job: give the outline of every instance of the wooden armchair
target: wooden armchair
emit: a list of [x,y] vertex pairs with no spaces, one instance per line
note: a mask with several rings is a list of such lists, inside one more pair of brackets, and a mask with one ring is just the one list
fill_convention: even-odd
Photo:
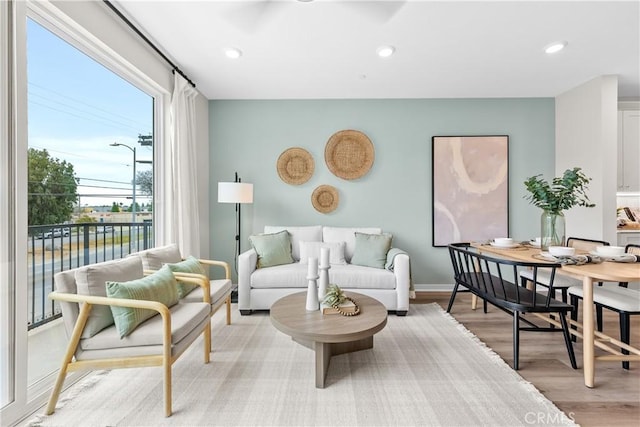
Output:
[[[143,277],[143,267],[139,258],[128,258],[91,265],[58,273],[55,276],[56,291],[49,294],[50,298],[60,302],[65,327],[69,341],[59,372],[46,409],[46,415],[54,412],[67,372],[81,370],[126,368],[133,367],[162,366],[164,375],[164,395],[165,417],[172,414],[172,365],[200,334],[210,333],[210,304],[206,302],[185,303],[180,301],[170,306],[158,301],[148,300],[107,297],[106,283],[113,281],[126,285]],[[151,317],[141,323],[125,336],[108,317],[112,307],[123,307],[152,310]],[[173,286],[178,286],[171,272],[164,272],[165,287],[168,279]],[[210,348],[204,347],[204,362],[209,363]],[[204,286],[200,279],[183,278],[198,286]],[[149,293],[156,288],[150,287]],[[150,282],[156,277],[149,277]]]

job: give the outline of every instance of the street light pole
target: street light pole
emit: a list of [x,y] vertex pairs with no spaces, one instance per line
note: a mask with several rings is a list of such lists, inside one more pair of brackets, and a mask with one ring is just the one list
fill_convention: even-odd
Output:
[[136,161],[137,163],[136,156],[136,148],[125,144],[115,142],[109,145],[112,146],[122,146],[127,148],[133,152],[133,178],[132,182],[133,186],[132,201],[132,223],[136,224]]

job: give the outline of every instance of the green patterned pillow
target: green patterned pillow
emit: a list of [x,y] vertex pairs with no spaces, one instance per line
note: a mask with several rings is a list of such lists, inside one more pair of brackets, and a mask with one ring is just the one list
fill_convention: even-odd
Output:
[[[188,256],[185,260],[178,263],[166,264],[172,272],[193,273],[201,274],[208,277],[207,273],[198,259],[192,256]],[[178,281],[178,295],[180,299],[184,298],[188,294],[200,285]]]
[[355,232],[355,248],[353,257],[351,261],[351,264],[378,268],[384,268],[388,251],[391,247],[392,237],[390,234],[370,234]]
[[[160,270],[148,276],[138,279],[126,282],[106,282],[106,292],[108,297],[130,299],[156,301],[165,304],[168,308],[178,302],[177,286],[175,278],[168,266],[163,266]],[[127,337],[139,324],[159,313],[154,310],[135,308],[110,306],[116,326],[121,338]]]
[[284,230],[280,232],[271,234],[263,234],[250,236],[249,239],[258,256],[257,267],[260,268],[293,263],[291,239],[288,231]]

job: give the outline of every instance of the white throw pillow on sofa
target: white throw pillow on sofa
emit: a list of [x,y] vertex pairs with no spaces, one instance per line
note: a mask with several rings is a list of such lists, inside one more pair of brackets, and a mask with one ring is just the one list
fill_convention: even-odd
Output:
[[300,253],[300,263],[304,264],[308,264],[308,258],[316,258],[320,261],[321,248],[325,247],[329,248],[329,263],[335,265],[346,265],[347,263],[345,259],[345,242],[333,242],[299,241]]
[[264,234],[271,234],[279,232],[283,230],[287,230],[291,238],[292,250],[292,256],[295,262],[300,260],[300,254],[299,241],[322,241],[322,226],[316,225],[318,226],[271,226],[267,225],[264,228]]

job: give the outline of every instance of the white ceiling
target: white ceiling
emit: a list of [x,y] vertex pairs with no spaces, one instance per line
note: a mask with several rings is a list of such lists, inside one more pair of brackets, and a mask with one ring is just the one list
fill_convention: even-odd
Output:
[[[619,98],[640,98],[640,1],[493,1],[386,1],[343,1],[321,0],[302,2],[295,0],[267,1],[138,1],[122,0],[113,2],[196,83],[198,89],[209,99],[315,99],[509,97],[553,97],[600,75],[615,74],[619,76]],[[544,47],[557,40],[568,41],[567,49],[553,55],[544,54]],[[386,59],[377,58],[376,49],[385,43],[395,46],[396,54]],[[243,56],[235,61],[226,58],[223,51],[227,46],[242,49]]]

